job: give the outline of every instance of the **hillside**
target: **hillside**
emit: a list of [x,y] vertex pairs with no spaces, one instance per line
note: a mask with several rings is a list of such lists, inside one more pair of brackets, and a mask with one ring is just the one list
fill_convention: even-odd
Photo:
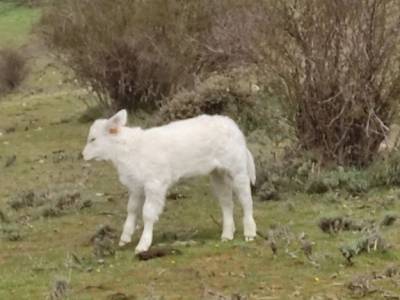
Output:
[[[134,257],[134,249],[139,237],[136,231],[132,244],[122,249],[116,248],[114,240],[119,238],[126,212],[127,193],[119,183],[116,172],[109,164],[101,162],[84,162],[80,157],[91,122],[82,117],[95,110],[90,104],[90,95],[71,80],[72,75],[53,58],[41,44],[31,29],[40,16],[40,8],[33,9],[0,4],[0,46],[22,47],[28,53],[30,73],[19,89],[0,97],[0,299],[44,299],[61,291],[66,283],[67,299],[332,299],[349,299],[356,296],[365,299],[399,299],[400,271],[400,221],[379,228],[379,237],[371,235],[367,228],[381,223],[385,216],[400,215],[400,189],[396,187],[376,188],[356,195],[334,190],[319,194],[288,191],[280,194],[280,201],[255,201],[255,217],[260,233],[271,238],[267,241],[261,237],[251,243],[244,242],[241,229],[240,210],[236,209],[237,235],[233,242],[220,242],[220,210],[210,190],[208,180],[203,178],[186,181],[174,188],[168,199],[165,210],[155,228],[154,249],[175,249],[172,254],[146,261]],[[330,224],[331,234],[323,232],[318,225],[321,218],[342,217],[362,226],[348,231],[345,225]],[[347,261],[338,248],[349,249],[363,240],[364,253],[353,253],[353,258]],[[130,116],[130,125],[137,126],[144,122],[142,117]],[[275,256],[271,248],[271,240],[277,248]],[[104,230],[105,225],[114,230]],[[390,245],[383,245],[381,238]]]

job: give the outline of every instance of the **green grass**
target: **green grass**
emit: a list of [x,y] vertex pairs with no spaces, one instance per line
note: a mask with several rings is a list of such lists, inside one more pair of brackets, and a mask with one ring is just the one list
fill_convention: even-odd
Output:
[[[0,209],[8,215],[21,234],[22,240],[10,242],[1,230],[10,224],[0,223],[0,299],[45,299],[56,277],[61,276],[69,279],[69,299],[103,299],[117,292],[135,296],[139,299],[156,299],[159,295],[167,299],[201,299],[205,288],[226,294],[239,293],[254,299],[344,299],[350,299],[351,295],[345,285],[353,276],[382,271],[389,265],[398,262],[400,258],[399,222],[381,231],[392,246],[387,253],[369,253],[355,257],[353,266],[348,266],[337,248],[358,238],[360,233],[343,233],[333,236],[322,233],[317,225],[319,218],[326,216],[346,215],[357,219],[381,220],[386,213],[400,213],[399,188],[373,190],[358,197],[350,197],[339,194],[309,195],[301,193],[285,193],[279,202],[255,202],[255,217],[259,230],[264,233],[274,224],[287,226],[294,237],[286,252],[281,244],[278,249],[278,254],[274,257],[266,241],[260,238],[251,243],[244,243],[241,227],[240,209],[236,209],[237,234],[234,241],[223,243],[219,240],[221,228],[213,222],[212,216],[220,221],[219,207],[211,193],[207,179],[196,179],[185,182],[176,187],[186,198],[168,201],[165,210],[155,228],[154,247],[160,244],[173,245],[176,240],[194,240],[196,244],[191,246],[176,246],[183,254],[141,262],[132,254],[140,232],[135,233],[133,243],[100,263],[93,256],[93,248],[89,240],[100,224],[109,224],[120,233],[125,218],[126,192],[118,182],[116,171],[109,164],[95,162],[88,164],[78,157],[85,143],[89,123],[80,123],[79,118],[87,109],[80,99],[87,96],[84,92],[58,82],[62,75],[55,69],[48,70],[48,66],[32,62],[34,69],[28,84],[0,101]],[[79,188],[82,198],[92,200],[93,206],[84,210],[75,210],[61,217],[36,218],[38,208],[15,211],[6,203],[22,192],[64,186]],[[313,254],[318,267],[310,263],[300,249],[297,238],[304,231],[315,244]],[[40,12],[19,8],[0,16],[0,24],[9,23],[12,15],[19,15],[26,25]],[[25,42],[30,28],[20,29],[14,35],[16,44]],[[373,284],[396,292],[396,277],[393,282],[387,279]],[[82,266],[71,263],[71,253],[85,261]],[[12,155],[16,155],[16,162],[8,167],[3,167]],[[384,299],[380,293],[368,295],[363,299]],[[62,149],[65,159],[56,160],[56,153]],[[0,44],[13,37],[1,36]],[[133,117],[131,123],[137,123]]]
[[[361,274],[375,270],[379,271],[400,258],[398,224],[384,230],[384,236],[395,246],[386,254],[367,254],[356,257],[354,267],[347,267],[338,250],[339,245],[348,243],[359,235],[348,233],[331,236],[322,233],[316,225],[321,216],[348,215],[363,219],[381,219],[386,212],[399,212],[398,200],[391,204],[387,199],[398,196],[399,190],[377,190],[358,198],[345,199],[340,196],[332,199],[332,195],[285,194],[280,202],[255,202],[255,217],[260,231],[265,232],[273,224],[287,225],[296,237],[304,230],[316,244],[314,254],[321,267],[315,268],[303,255],[295,239],[288,248],[298,257],[293,258],[281,248],[275,258],[264,240],[260,239],[253,243],[245,243],[241,232],[240,209],[236,210],[238,232],[234,242],[224,243],[219,242],[220,229],[211,219],[211,215],[219,219],[219,207],[209,191],[208,181],[203,179],[189,181],[178,187],[179,191],[185,195],[184,199],[170,200],[155,230],[155,243],[173,244],[176,234],[179,239],[191,238],[198,244],[188,247],[179,247],[183,255],[166,257],[145,262],[138,261],[133,255],[134,244],[139,240],[136,232],[133,244],[125,249],[118,250],[115,257],[106,259],[105,264],[91,262],[92,272],[69,267],[66,263],[71,252],[91,260],[92,248],[88,243],[89,238],[100,224],[109,224],[118,230],[122,227],[125,215],[126,193],[117,180],[116,172],[107,163],[90,163],[90,167],[77,157],[84,145],[89,124],[82,124],[78,120],[86,108],[78,98],[83,93],[66,86],[57,92],[45,92],[29,96],[18,93],[9,96],[0,103],[0,131],[4,133],[0,140],[0,160],[1,176],[0,207],[9,214],[26,214],[13,212],[6,203],[21,191],[38,190],[62,184],[67,184],[79,187],[83,197],[90,199],[95,203],[92,208],[55,218],[36,219],[26,222],[18,222],[22,235],[22,240],[13,242],[3,239],[0,245],[0,267],[2,274],[0,285],[0,299],[42,299],[50,289],[53,279],[58,275],[70,278],[70,299],[98,299],[117,292],[136,295],[140,299],[153,294],[164,295],[166,299],[200,299],[204,286],[227,294],[237,292],[256,298],[266,296],[289,300],[296,291],[305,299],[318,295],[332,294],[347,298],[349,294],[343,285],[355,274]],[[63,150],[66,154],[66,160],[54,161],[54,151]],[[11,155],[17,155],[16,163],[7,168],[2,167]],[[95,193],[106,193],[113,198],[111,203],[105,196],[99,197]],[[13,132],[5,133],[7,128],[16,128]]]
[[16,6],[10,2],[0,2],[0,47],[18,47],[26,42],[30,33],[33,23],[39,19],[40,13],[40,9],[32,9],[27,7],[21,6]]

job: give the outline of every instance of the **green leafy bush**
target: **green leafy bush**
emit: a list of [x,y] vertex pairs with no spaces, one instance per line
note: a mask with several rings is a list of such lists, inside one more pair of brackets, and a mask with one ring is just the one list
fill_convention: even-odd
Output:
[[260,200],[279,199],[279,194],[283,192],[294,191],[304,192],[310,194],[323,194],[332,191],[342,191],[352,196],[356,196],[367,192],[375,184],[368,170],[363,169],[336,167],[330,168],[321,166],[317,158],[313,156],[311,152],[300,152],[290,144],[283,149],[277,147],[278,144],[271,141],[269,146],[261,151],[254,152],[257,174],[257,182],[255,188],[255,194]]
[[386,157],[382,157],[378,159],[372,164],[368,170],[369,174],[373,181],[373,186],[382,186],[389,185],[400,186],[400,153],[397,151],[391,151]]
[[317,174],[313,174],[309,177],[305,183],[305,191],[308,193],[324,193],[330,190],[343,190],[347,192],[353,196],[361,194],[367,192],[371,185],[370,181],[368,177],[368,173],[362,170],[354,169],[344,169],[340,167],[333,170],[325,170]]
[[263,94],[256,82],[247,72],[239,71],[225,74],[214,74],[199,83],[191,90],[183,90],[177,93],[163,103],[160,110],[159,116],[162,122],[166,122],[188,118],[203,114],[221,114],[230,116],[240,124],[243,129],[250,131],[262,126],[265,109],[263,101]]

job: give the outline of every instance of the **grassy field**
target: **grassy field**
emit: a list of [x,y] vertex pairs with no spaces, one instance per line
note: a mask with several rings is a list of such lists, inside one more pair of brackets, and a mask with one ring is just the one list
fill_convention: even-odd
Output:
[[[135,234],[132,245],[116,250],[114,255],[101,258],[95,256],[94,251],[100,247],[90,239],[103,224],[114,228],[118,239],[125,216],[127,193],[118,182],[116,171],[105,163],[86,163],[80,157],[90,123],[83,122],[81,117],[87,110],[81,99],[89,96],[82,90],[64,82],[58,69],[39,61],[47,60],[42,57],[30,62],[33,68],[30,76],[19,90],[0,99],[0,299],[44,299],[57,290],[62,290],[62,281],[68,284],[66,299],[232,299],[349,299],[353,298],[374,299],[399,299],[400,274],[380,276],[390,266],[400,267],[400,222],[381,228],[380,233],[390,245],[386,251],[372,251],[354,257],[351,266],[338,249],[344,245],[350,245],[366,234],[362,232],[343,231],[336,234],[328,234],[321,231],[317,224],[322,217],[343,216],[357,220],[380,222],[386,214],[400,214],[400,189],[389,187],[354,196],[338,191],[317,195],[289,192],[281,195],[282,201],[255,202],[255,218],[260,232],[266,234],[272,227],[276,235],[277,253],[273,254],[270,243],[259,237],[255,242],[245,243],[241,232],[240,209],[236,210],[237,235],[233,242],[220,243],[220,210],[210,191],[207,179],[202,178],[186,181],[173,189],[178,196],[168,200],[165,211],[155,229],[154,248],[173,247],[180,253],[142,262],[132,255],[139,232]],[[31,39],[29,33],[32,22],[38,18],[39,10],[6,7],[0,4],[0,45],[22,46]],[[313,243],[311,258],[304,253],[299,236],[307,233],[307,240]],[[136,125],[140,122],[132,115],[130,124]],[[59,204],[66,199],[71,201],[64,206]]]
[[38,18],[40,14],[39,9],[33,9],[22,6],[16,7],[10,2],[5,1],[0,3],[0,29],[1,35],[0,42],[0,46],[15,47],[20,46],[27,42],[30,31],[31,31],[32,25]]

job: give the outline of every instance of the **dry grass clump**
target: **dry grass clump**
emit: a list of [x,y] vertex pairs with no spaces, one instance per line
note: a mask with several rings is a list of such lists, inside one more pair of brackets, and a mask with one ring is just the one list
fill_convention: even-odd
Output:
[[54,280],[51,290],[47,299],[52,300],[59,300],[66,299],[68,298],[68,294],[70,287],[69,280],[65,278],[60,277],[55,279]]
[[28,218],[49,217],[56,217],[79,210],[87,208],[92,206],[92,201],[89,199],[85,199],[77,188],[69,185],[56,185],[46,189],[36,190],[30,190],[21,192],[11,197],[8,202],[8,205],[19,214]]
[[10,48],[2,48],[0,51],[0,95],[10,92],[18,87],[26,76],[28,72],[27,63],[27,58],[18,50]]
[[334,217],[326,218],[328,217],[321,218],[318,224],[320,228],[323,232],[331,234],[335,233],[335,234],[342,231],[360,231],[364,228],[362,224],[353,220],[349,218],[342,217],[338,216],[340,217]]
[[388,289],[392,285],[394,290],[398,290],[399,278],[400,273],[398,265],[389,265],[385,270],[381,271],[374,271],[370,274],[364,274],[353,278],[345,285],[353,297],[354,296],[360,298],[365,297],[369,295],[375,294],[374,298],[385,299],[400,299],[400,295]]
[[117,236],[117,231],[113,228],[108,225],[101,225],[96,232],[90,239],[90,240],[93,245],[93,252],[96,258],[101,258],[115,255]]

